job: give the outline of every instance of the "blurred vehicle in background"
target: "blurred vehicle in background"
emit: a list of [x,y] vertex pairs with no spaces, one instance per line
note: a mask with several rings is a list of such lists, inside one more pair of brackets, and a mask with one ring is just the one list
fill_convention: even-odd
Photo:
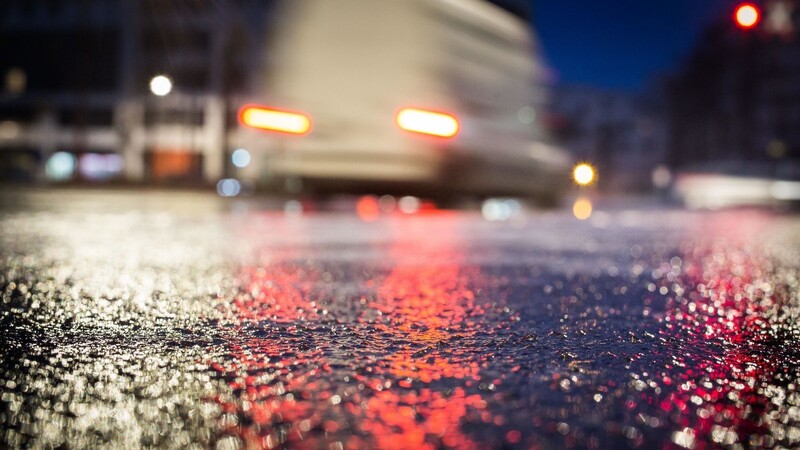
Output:
[[527,22],[484,0],[409,0],[390,2],[363,0],[292,0],[279,3],[281,22],[270,32],[268,49],[274,69],[262,75],[259,94],[240,107],[236,141],[248,149],[247,164],[237,165],[237,179],[290,192],[396,192],[426,195],[522,196],[552,202],[570,185],[571,160],[567,153],[549,142],[541,118],[548,91],[544,84],[545,69],[538,53],[538,45]]
[[689,208],[706,208],[713,209],[743,206],[777,206],[790,205],[797,206],[800,202],[800,165],[784,161],[771,163],[746,161],[727,161],[700,165],[677,174],[673,185],[673,194]]

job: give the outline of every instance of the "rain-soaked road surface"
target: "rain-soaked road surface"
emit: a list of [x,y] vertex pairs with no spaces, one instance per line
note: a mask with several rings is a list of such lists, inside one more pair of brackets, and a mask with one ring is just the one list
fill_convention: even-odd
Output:
[[297,203],[284,210],[260,210],[257,203],[229,203],[201,194],[54,192],[6,192],[0,224],[0,447],[196,447],[399,448],[797,448],[800,444],[799,217],[754,211],[699,213],[647,208],[597,210],[587,222],[574,219],[570,210],[528,213],[505,222],[486,222],[477,211],[376,214],[374,210],[297,214]]

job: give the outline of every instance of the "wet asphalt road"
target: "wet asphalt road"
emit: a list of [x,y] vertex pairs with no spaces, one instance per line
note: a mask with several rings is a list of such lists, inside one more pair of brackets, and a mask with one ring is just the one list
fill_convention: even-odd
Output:
[[203,193],[4,191],[0,223],[0,447],[327,448],[797,448],[800,444],[800,329],[799,322],[800,217],[761,211],[689,212],[643,205],[598,208],[586,222],[575,219],[570,210],[527,212],[501,223],[484,220],[479,211],[360,214],[345,209],[299,214],[295,203],[288,210],[258,201],[230,202]]

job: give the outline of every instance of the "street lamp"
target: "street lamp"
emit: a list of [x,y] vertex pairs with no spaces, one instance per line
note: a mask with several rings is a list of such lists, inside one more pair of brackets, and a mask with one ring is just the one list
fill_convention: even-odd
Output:
[[573,173],[573,178],[576,183],[581,186],[588,186],[594,181],[596,176],[594,168],[590,165],[586,163],[581,163],[574,168]]
[[[169,94],[173,88],[173,82],[168,76],[162,74],[154,76],[150,81],[149,86],[151,94],[159,97],[163,97]],[[163,122],[163,112],[161,102],[157,102],[157,106],[159,118],[156,128],[156,133],[151,142],[152,147],[150,147],[152,152],[157,152],[159,148],[159,136]],[[148,141],[150,137],[149,128],[150,130],[149,124],[145,123]],[[157,166],[159,164],[154,161],[153,164]]]
[[169,94],[172,90],[173,86],[172,80],[168,77],[164,75],[157,75],[151,79],[149,84],[150,90],[154,95],[159,96],[165,96]]

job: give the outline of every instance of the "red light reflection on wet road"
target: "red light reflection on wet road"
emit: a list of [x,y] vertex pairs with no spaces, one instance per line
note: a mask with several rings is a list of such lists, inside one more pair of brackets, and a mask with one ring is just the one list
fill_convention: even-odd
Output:
[[[740,242],[696,248],[684,257],[680,276],[665,285],[672,291],[663,320],[665,328],[661,335],[683,350],[673,355],[665,371],[654,381],[661,393],[655,396],[644,395],[645,402],[658,405],[669,419],[670,427],[674,429],[671,441],[664,447],[701,449],[739,445],[758,448],[771,447],[775,442],[771,436],[769,412],[777,407],[768,393],[769,387],[783,370],[776,362],[781,360],[780,349],[771,344],[770,330],[772,326],[771,310],[782,301],[765,281],[770,262],[742,250],[747,246]],[[726,239],[737,239],[736,233],[739,229]],[[691,287],[687,292],[681,292],[682,287]],[[747,230],[750,235],[758,230]]]
[[[380,260],[381,268],[362,273],[361,298],[344,297],[323,306],[310,299],[322,297],[311,286],[325,286],[323,268],[307,261],[300,270],[288,261],[301,254],[287,254],[263,259],[265,264],[242,268],[238,279],[245,290],[235,299],[233,310],[241,323],[235,329],[245,337],[229,344],[229,358],[211,366],[227,380],[233,394],[215,399],[225,413],[219,427],[222,434],[235,436],[247,446],[317,448],[332,445],[347,448],[474,448],[479,446],[465,430],[467,422],[498,424],[477,387],[486,358],[464,350],[460,342],[482,328],[477,319],[485,313],[470,286],[481,278],[478,268],[465,265],[457,218],[441,212],[434,240],[411,218],[400,217],[375,225],[391,227],[392,241]],[[328,334],[340,327],[347,328],[349,341],[343,343]],[[519,442],[520,432],[512,429],[508,434],[510,442]],[[320,313],[324,306],[332,311],[328,316]],[[488,380],[499,386],[501,380]]]
[[[663,378],[663,382],[672,391],[658,403],[660,408],[670,414],[678,428],[684,428],[685,439],[677,438],[675,442],[696,449],[706,448],[706,438],[714,433],[718,442],[732,443],[734,432],[736,442],[747,442],[749,435],[768,435],[766,424],[760,419],[770,399],[759,393],[762,379],[772,373],[775,368],[753,351],[759,344],[759,331],[766,323],[758,316],[763,312],[762,299],[752,297],[743,290],[752,280],[748,277],[730,277],[730,266],[725,264],[700,274],[696,273],[700,268],[689,266],[686,276],[690,279],[701,280],[698,291],[690,294],[687,302],[676,302],[666,317],[667,329],[685,339],[685,355],[678,355],[673,359],[677,367],[693,367]],[[711,348],[718,350],[710,354],[702,350]]]
[[[458,239],[456,223],[451,221],[440,239],[403,239],[406,230],[401,226],[394,230],[397,239],[389,252],[389,258],[397,263],[380,283],[371,306],[387,318],[376,325],[382,334],[393,336],[391,340],[405,343],[396,351],[387,353],[377,377],[362,377],[365,383],[376,384],[387,378],[395,379],[401,388],[411,388],[445,380],[471,386],[480,379],[480,362],[456,351],[441,351],[436,348],[456,336],[470,334],[479,327],[473,318],[484,313],[483,309],[475,304],[475,296],[469,285],[481,276],[477,268],[464,266],[463,245]],[[463,388],[457,387],[448,395],[437,389],[381,390],[368,401],[367,415],[361,423],[364,430],[371,434],[379,448],[433,448],[443,445],[460,448],[473,448],[476,444],[462,430],[461,422],[469,412],[481,411],[487,404],[478,394],[467,395]]]
[[248,267],[241,270],[240,278],[246,290],[234,299],[234,305],[239,319],[244,320],[256,321],[269,319],[275,322],[293,323],[299,320],[313,320],[317,315],[316,303],[310,299],[310,293],[314,284],[318,278],[318,274],[292,264],[273,264],[266,267]]

